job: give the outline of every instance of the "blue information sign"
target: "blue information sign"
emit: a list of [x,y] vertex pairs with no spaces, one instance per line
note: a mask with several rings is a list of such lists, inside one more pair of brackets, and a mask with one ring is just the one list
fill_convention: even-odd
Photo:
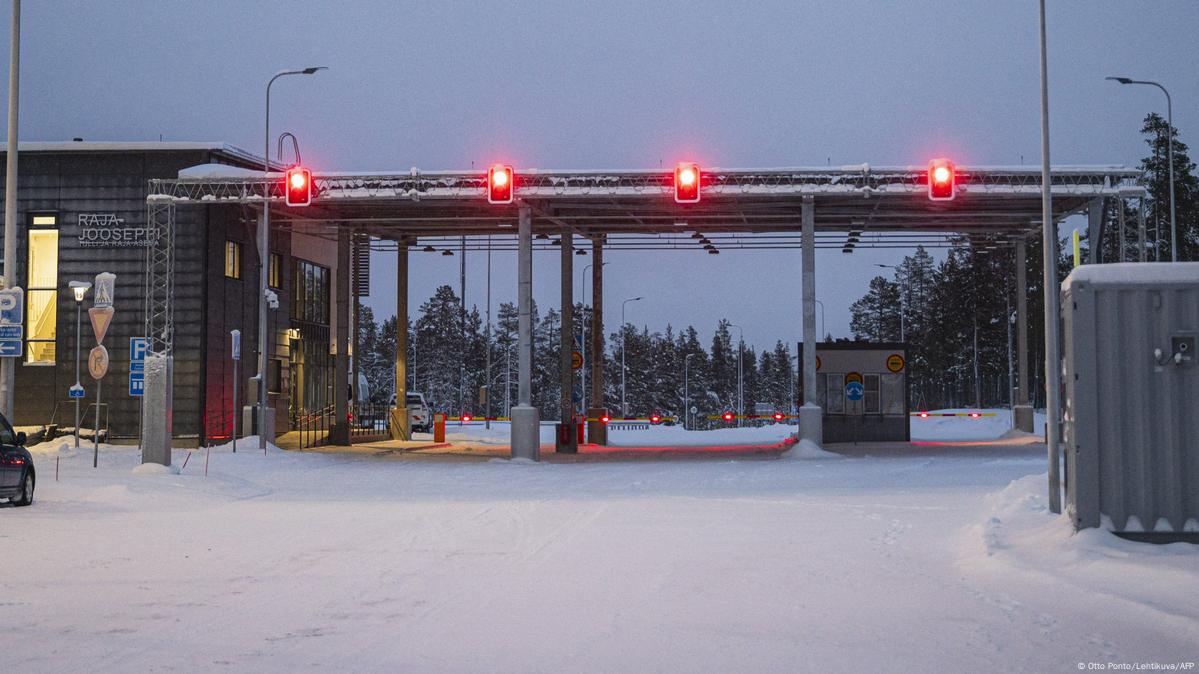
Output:
[[131,337],[129,351],[130,360],[129,373],[129,395],[135,397],[142,396],[144,392],[145,364],[145,359],[148,348],[148,339],[143,337]]

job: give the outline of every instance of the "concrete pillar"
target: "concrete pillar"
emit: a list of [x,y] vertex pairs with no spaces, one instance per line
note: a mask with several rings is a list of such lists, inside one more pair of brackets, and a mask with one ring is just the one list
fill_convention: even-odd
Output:
[[519,207],[518,233],[518,404],[511,409],[511,458],[540,460],[540,434],[539,411],[532,405],[531,392],[532,348],[532,227],[530,207],[523,204]]
[[1012,412],[1013,429],[1033,433],[1034,414],[1029,397],[1031,386],[1029,376],[1027,305],[1027,276],[1026,243],[1022,238],[1015,241],[1016,315],[1017,351],[1017,390]]
[[599,419],[606,414],[604,370],[605,358],[603,308],[603,237],[597,235],[592,241],[592,312],[590,326],[590,350],[592,355],[590,365],[591,406],[586,413],[589,419],[587,436],[590,443],[607,445],[606,427]]
[[1097,264],[1103,262],[1102,247],[1105,216],[1105,198],[1091,199],[1088,205],[1088,229],[1087,236],[1089,247],[1089,252],[1088,256],[1090,264]]
[[822,410],[817,395],[816,336],[815,272],[814,197],[804,196],[802,204],[801,218],[802,230],[802,284],[803,382],[804,402],[799,415],[799,439],[812,441],[818,445],[822,443]]
[[335,346],[336,351],[333,378],[334,420],[330,425],[328,442],[333,445],[350,445],[350,428],[347,420],[348,406],[349,362],[348,352],[349,344],[349,321],[350,317],[349,304],[352,294],[350,286],[350,235],[346,229],[339,227],[337,237],[337,266],[333,302],[336,315]]
[[560,453],[577,453],[577,434],[574,421],[575,406],[573,400],[575,377],[572,365],[574,348],[573,293],[573,235],[568,228],[564,228],[560,236],[561,282],[560,366],[560,421],[561,425],[556,442],[556,451]]
[[390,413],[389,432],[393,440],[411,440],[411,432],[406,404],[407,384],[408,322],[408,244],[406,236],[397,241],[396,325],[395,382],[396,402]]

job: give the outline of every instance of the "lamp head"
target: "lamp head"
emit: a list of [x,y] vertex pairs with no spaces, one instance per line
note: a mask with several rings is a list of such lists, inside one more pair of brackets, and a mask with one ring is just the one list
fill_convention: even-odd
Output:
[[306,75],[310,75],[315,73],[320,70],[324,70],[329,68],[321,66],[323,67],[309,67],[302,70],[301,72]]
[[72,281],[67,285],[72,289],[74,296],[75,302],[82,302],[87,292],[91,287],[91,283],[83,281]]
[[1115,81],[1122,84],[1132,84],[1132,79],[1125,77],[1107,77],[1104,79],[1108,80]]

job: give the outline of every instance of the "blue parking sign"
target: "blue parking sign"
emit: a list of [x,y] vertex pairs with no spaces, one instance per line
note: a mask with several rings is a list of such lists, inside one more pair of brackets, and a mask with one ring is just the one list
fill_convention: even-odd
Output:
[[129,376],[129,395],[136,397],[142,396],[144,392],[144,372],[131,372]]
[[142,396],[144,392],[145,366],[145,360],[148,350],[149,340],[144,337],[131,337],[129,348],[130,363],[129,368],[129,395],[136,397]]

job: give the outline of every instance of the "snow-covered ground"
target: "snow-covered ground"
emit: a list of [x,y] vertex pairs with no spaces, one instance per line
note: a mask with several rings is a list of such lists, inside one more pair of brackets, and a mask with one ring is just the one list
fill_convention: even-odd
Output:
[[135,474],[137,450],[103,447],[97,470],[88,451],[63,456],[60,481],[54,482],[54,444],[36,447],[40,480],[33,508],[0,508],[0,546],[5,558],[0,607],[1,656],[5,671],[405,671],[438,672],[1079,671],[1081,663],[1174,663],[1199,661],[1199,548],[1132,544],[1097,530],[1073,536],[1066,520],[1046,513],[1043,450],[1035,443],[979,452],[976,445],[946,445],[942,455],[843,457],[788,461],[655,461],[570,464],[409,460],[373,456],[257,451],[252,439],[236,454],[213,450],[206,478],[202,452],[180,473]]

